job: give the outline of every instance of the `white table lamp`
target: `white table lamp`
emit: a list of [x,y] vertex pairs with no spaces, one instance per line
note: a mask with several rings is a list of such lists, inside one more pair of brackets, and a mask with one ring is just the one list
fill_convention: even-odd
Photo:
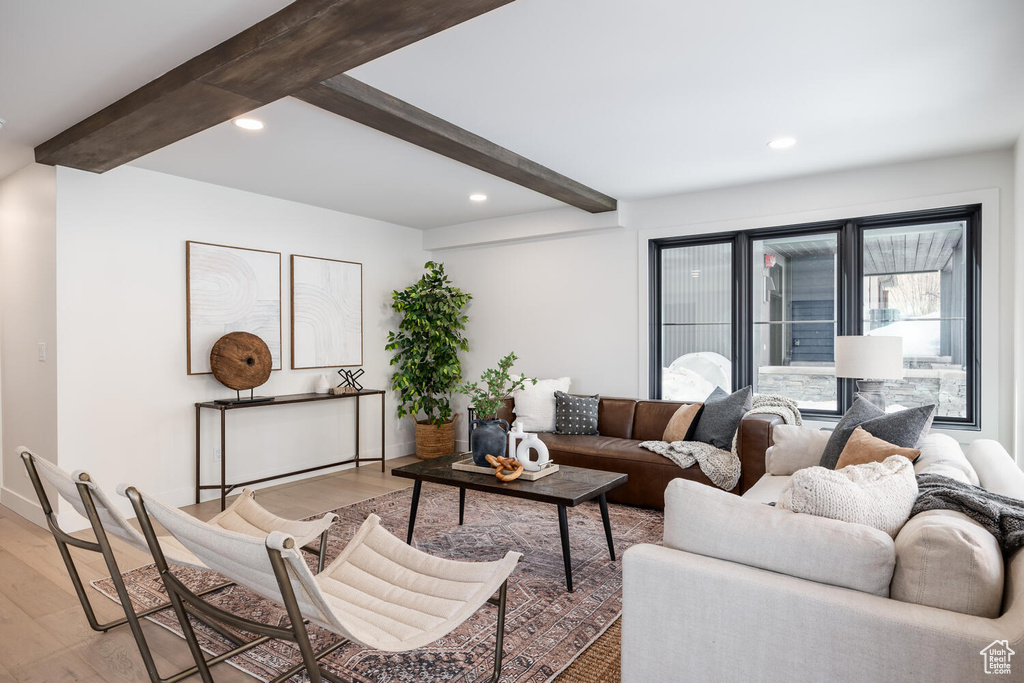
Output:
[[902,337],[886,336],[837,336],[835,350],[836,376],[842,378],[857,378],[857,394],[885,411],[886,405],[883,391],[884,380],[903,379],[904,375],[903,360],[903,341]]

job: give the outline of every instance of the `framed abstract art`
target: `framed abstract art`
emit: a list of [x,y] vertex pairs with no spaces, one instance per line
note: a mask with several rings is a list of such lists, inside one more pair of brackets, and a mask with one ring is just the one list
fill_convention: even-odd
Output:
[[291,255],[292,369],[319,368],[362,365],[362,263],[295,255]]

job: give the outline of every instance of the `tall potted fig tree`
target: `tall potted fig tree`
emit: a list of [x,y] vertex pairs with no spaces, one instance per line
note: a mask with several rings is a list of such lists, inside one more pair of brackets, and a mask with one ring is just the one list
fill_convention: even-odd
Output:
[[432,261],[425,264],[425,271],[419,281],[402,290],[392,292],[392,309],[402,317],[397,332],[389,332],[385,349],[394,353],[390,362],[394,369],[390,385],[398,397],[398,417],[412,416],[416,422],[416,455],[423,460],[453,453],[455,445],[455,420],[450,403],[451,395],[462,379],[459,351],[468,351],[468,342],[463,333],[468,317],[462,312],[472,297],[454,285],[446,274],[443,265]]

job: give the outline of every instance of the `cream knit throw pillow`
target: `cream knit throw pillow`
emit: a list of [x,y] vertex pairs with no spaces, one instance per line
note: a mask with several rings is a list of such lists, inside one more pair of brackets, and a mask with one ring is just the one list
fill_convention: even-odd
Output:
[[845,467],[839,470],[832,470],[818,466],[802,469],[795,472],[780,494],[776,507],[803,513],[866,525],[882,530],[894,538],[908,519],[917,495],[917,484],[912,462],[903,456],[893,455],[883,461]]

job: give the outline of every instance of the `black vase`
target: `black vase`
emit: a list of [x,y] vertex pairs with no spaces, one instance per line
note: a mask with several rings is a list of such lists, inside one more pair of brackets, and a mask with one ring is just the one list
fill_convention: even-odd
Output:
[[470,442],[474,464],[485,467],[491,466],[486,459],[487,455],[502,457],[506,453],[507,433],[510,427],[508,422],[502,419],[485,420],[477,419],[471,423]]

